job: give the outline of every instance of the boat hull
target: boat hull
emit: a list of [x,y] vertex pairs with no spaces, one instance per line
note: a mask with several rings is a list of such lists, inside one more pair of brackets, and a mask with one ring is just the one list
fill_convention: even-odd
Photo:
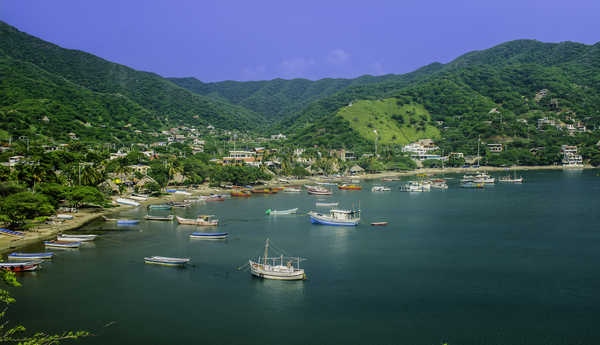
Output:
[[0,263],[0,269],[1,269],[14,272],[19,272],[34,271],[41,267],[41,265],[37,262],[22,262],[18,263]]
[[80,242],[59,242],[61,243],[54,241],[45,241],[44,244],[46,247],[59,248],[79,248],[81,244]]
[[360,219],[346,221],[342,220],[337,220],[324,216],[320,216],[316,214],[309,214],[311,221],[311,223],[316,224],[326,225],[337,226],[357,226],[360,220]]
[[54,255],[54,253],[50,252],[46,253],[13,253],[9,254],[7,258],[10,260],[33,260],[48,259],[52,259]]
[[228,237],[228,233],[193,233],[189,235],[191,239],[212,240],[225,239]]
[[145,263],[166,266],[183,266],[191,260],[187,258],[176,258],[162,257],[154,256],[152,257],[145,257],[144,259]]
[[256,263],[251,261],[249,261],[251,272],[252,275],[261,278],[265,279],[278,280],[304,280],[306,277],[303,269],[298,270],[294,270],[294,272],[280,272],[261,269],[262,265]]

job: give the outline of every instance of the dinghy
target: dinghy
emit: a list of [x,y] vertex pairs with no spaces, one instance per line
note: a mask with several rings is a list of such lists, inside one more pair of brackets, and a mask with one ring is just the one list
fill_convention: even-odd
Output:
[[81,242],[73,242],[59,241],[53,240],[55,241],[44,241],[44,245],[47,247],[58,248],[78,248],[81,246]]
[[141,205],[141,204],[133,200],[124,198],[119,198],[115,200],[117,201],[116,202],[120,204],[131,206],[136,206],[136,207]]
[[145,257],[144,259],[145,263],[150,264],[162,265],[167,266],[183,266],[188,263],[191,259],[187,258],[177,258],[167,257],[157,256],[154,256],[150,257]]
[[43,253],[12,253],[8,255],[8,259],[11,260],[33,260],[48,259],[52,259],[55,253],[51,252],[45,252]]
[[194,232],[188,236],[192,239],[224,239],[228,237],[228,233],[226,232],[205,233]]
[[93,241],[94,239],[95,238],[81,237],[76,237],[59,235],[57,237],[57,241],[64,242],[84,242]]
[[273,210],[269,209],[265,211],[266,214],[271,215],[283,215],[294,214],[297,212],[298,208],[293,208],[295,209],[281,210]]
[[171,205],[165,204],[156,204],[154,205],[150,205],[149,204],[148,209],[163,210],[169,210],[173,207]]
[[17,237],[21,238],[25,236],[25,233],[19,232],[14,231],[3,228],[0,228],[0,233],[1,235],[5,235],[13,237]]
[[89,241],[94,240],[99,236],[95,234],[83,234],[79,235],[71,234],[62,234],[59,236],[67,238],[82,238],[87,240],[85,241]]

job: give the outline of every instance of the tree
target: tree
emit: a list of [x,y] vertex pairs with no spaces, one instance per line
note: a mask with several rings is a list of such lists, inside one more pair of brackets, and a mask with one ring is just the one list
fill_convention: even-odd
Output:
[[66,199],[70,202],[71,206],[77,208],[85,204],[91,204],[100,205],[104,203],[105,199],[103,194],[99,190],[94,187],[86,186],[75,186],[70,189],[65,195]]
[[4,221],[8,222],[11,226],[23,225],[27,219],[32,219],[39,216],[47,216],[54,213],[54,208],[46,196],[42,194],[36,194],[29,192],[21,192],[10,195],[4,199],[0,205],[0,218]]
[[294,167],[291,172],[292,175],[298,178],[302,178],[309,175],[309,172],[303,167],[298,165]]

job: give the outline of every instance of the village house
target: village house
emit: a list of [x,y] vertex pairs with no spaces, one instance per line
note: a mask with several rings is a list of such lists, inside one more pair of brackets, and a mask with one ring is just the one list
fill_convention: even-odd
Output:
[[543,117],[543,118],[538,119],[537,124],[537,128],[538,130],[542,130],[545,125],[554,126],[556,125],[556,123],[554,119],[551,119],[547,117]]
[[406,145],[402,148],[402,152],[409,153],[412,159],[416,160],[420,160],[420,161],[428,159],[441,159],[441,156],[436,154],[431,154],[428,152],[434,151],[440,149],[434,144],[432,139],[422,139],[416,142]]
[[280,133],[276,135],[271,135],[271,140],[283,140],[288,138],[284,135]]
[[225,157],[223,157],[223,164],[246,164],[253,163],[256,161],[255,152],[251,151],[230,151],[229,156]]
[[8,166],[12,167],[18,164],[23,162],[25,158],[24,156],[11,156],[13,157],[9,157]]
[[492,144],[487,144],[487,146],[490,152],[494,153],[498,153],[503,151],[503,145],[499,143],[490,143]]
[[129,165],[128,168],[132,170],[131,171],[139,173],[143,175],[147,175],[147,173],[150,168],[149,166],[141,164],[138,164],[134,165]]
[[167,143],[165,142],[155,142],[151,144],[150,143],[150,147],[162,147],[167,146]]
[[338,158],[343,161],[351,161],[356,160],[356,158],[353,151],[347,151],[343,149],[339,150],[332,150],[330,151],[330,155]]
[[119,151],[115,153],[111,153],[109,159],[110,160],[116,159],[123,158],[127,156],[127,153],[126,153]]

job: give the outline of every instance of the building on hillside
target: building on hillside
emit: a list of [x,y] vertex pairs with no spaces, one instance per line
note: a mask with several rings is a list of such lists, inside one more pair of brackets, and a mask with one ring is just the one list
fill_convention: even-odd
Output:
[[492,144],[487,144],[487,146],[490,152],[495,153],[499,153],[503,151],[503,145],[500,143],[490,143]]
[[11,156],[13,157],[9,157],[8,166],[10,166],[11,167],[23,162],[25,157],[23,156]]
[[562,145],[561,148],[561,153],[564,154],[577,154],[578,150],[577,151],[577,146],[571,145]]
[[461,152],[451,152],[448,156],[449,158],[454,157],[456,159],[462,159],[460,158],[464,159],[464,154]]
[[537,129],[539,130],[543,130],[543,127],[547,125],[550,126],[556,126],[556,121],[553,119],[547,117],[543,117],[543,118],[538,119],[537,124]]
[[441,156],[436,154],[432,154],[428,153],[439,149],[434,143],[432,139],[422,139],[416,142],[406,145],[402,148],[402,152],[410,153],[411,158],[416,160],[437,159],[441,159]]
[[582,165],[583,161],[582,156],[578,154],[577,146],[571,145],[562,145],[561,148],[561,152],[563,155],[563,159],[562,161],[563,165],[567,165],[571,166],[576,165]]
[[115,153],[111,153],[109,159],[110,160],[116,159],[123,158],[127,156],[127,153],[126,153],[119,151]]
[[356,160],[356,158],[353,151],[347,151],[343,149],[339,150],[332,150],[330,151],[330,155],[338,158],[343,161],[351,161]]
[[150,168],[149,166],[141,164],[137,164],[135,165],[131,165],[127,167],[134,172],[135,172],[139,173],[143,175],[147,175],[147,173]]
[[251,151],[230,151],[229,156],[225,157],[223,157],[223,164],[245,164],[254,163],[256,160],[255,153]]
[[351,167],[349,171],[351,175],[355,175],[364,173],[364,169],[358,165],[355,165]]
[[280,133],[276,135],[271,135],[271,140],[284,140],[288,138],[284,135]]
[[150,147],[162,147],[167,146],[167,143],[165,142],[155,142],[150,144]]

